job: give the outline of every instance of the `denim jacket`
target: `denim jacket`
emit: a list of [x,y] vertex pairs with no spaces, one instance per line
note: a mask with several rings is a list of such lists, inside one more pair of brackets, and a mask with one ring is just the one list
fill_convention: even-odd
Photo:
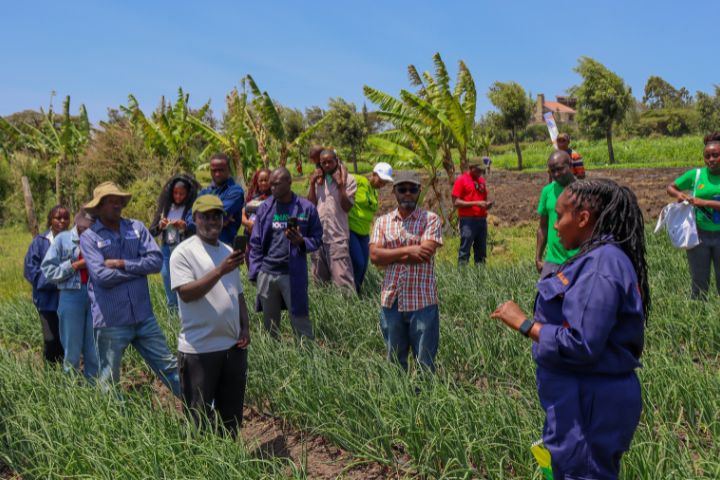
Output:
[[74,269],[71,264],[79,259],[79,237],[76,226],[71,230],[60,233],[48,250],[41,264],[41,269],[48,282],[56,284],[59,290],[79,290],[81,287],[80,273]]

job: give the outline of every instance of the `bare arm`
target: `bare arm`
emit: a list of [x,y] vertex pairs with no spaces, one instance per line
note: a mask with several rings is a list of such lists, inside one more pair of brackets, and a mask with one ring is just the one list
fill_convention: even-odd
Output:
[[547,243],[548,232],[549,224],[548,226],[549,220],[548,215],[541,215],[536,235],[536,255],[535,257],[536,267],[539,273],[542,269],[543,265],[543,257]]
[[668,185],[666,190],[669,196],[673,197],[679,201],[686,201],[690,199],[690,197],[679,189],[677,187],[674,183]]
[[317,205],[317,197],[316,186],[318,183],[318,179],[323,177],[322,170],[318,169],[311,174],[310,179],[310,184],[307,198],[313,205]]
[[244,295],[241,291],[238,296],[240,315],[239,322],[240,320],[240,335],[237,344],[238,348],[246,348],[250,342],[249,323],[249,317],[245,300]]

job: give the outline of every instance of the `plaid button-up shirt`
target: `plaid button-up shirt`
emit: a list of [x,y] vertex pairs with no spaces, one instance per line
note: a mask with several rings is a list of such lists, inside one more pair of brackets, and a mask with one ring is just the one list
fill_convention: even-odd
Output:
[[[381,292],[381,306],[391,309],[397,299],[399,311],[415,311],[438,303],[437,287],[434,269],[434,262],[431,258],[429,262],[417,264],[392,263],[386,267]],[[417,208],[407,218],[402,219],[397,209],[378,218],[374,225],[369,244],[375,244],[381,248],[392,249],[408,246],[420,245],[424,240],[431,240],[442,245],[442,225],[439,217],[435,213]]]

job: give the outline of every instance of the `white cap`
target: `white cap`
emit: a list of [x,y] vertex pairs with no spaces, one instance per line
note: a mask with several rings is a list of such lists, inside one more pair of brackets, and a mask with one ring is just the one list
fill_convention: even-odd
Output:
[[393,182],[393,170],[390,164],[384,162],[380,162],[375,165],[372,171],[377,174],[383,181]]

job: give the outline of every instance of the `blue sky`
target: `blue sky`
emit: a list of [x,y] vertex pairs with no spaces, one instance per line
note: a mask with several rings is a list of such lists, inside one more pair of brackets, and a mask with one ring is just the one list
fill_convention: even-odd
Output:
[[179,85],[189,93],[192,107],[211,99],[216,116],[224,109],[224,96],[249,72],[261,87],[284,105],[302,109],[316,104],[324,108],[329,97],[342,97],[362,106],[364,84],[395,94],[409,86],[405,68],[412,63],[422,70],[432,69],[432,55],[439,51],[453,75],[458,60],[463,59],[473,73],[479,94],[478,115],[492,108],[485,94],[493,81],[516,81],[533,94],[544,93],[549,100],[580,80],[573,70],[580,55],[594,57],[624,78],[638,98],[649,75],[659,75],[678,87],[710,92],[720,80],[720,62],[714,59],[720,30],[716,3],[708,1],[496,1],[287,1],[102,1],[73,0],[67,1],[3,2],[0,24],[0,115],[48,105],[51,91],[57,91],[56,106],[69,93],[74,113],[81,102],[87,106],[93,124],[106,117],[106,108],[126,104],[128,93],[135,94],[144,110],[155,109],[161,95],[174,97]]

